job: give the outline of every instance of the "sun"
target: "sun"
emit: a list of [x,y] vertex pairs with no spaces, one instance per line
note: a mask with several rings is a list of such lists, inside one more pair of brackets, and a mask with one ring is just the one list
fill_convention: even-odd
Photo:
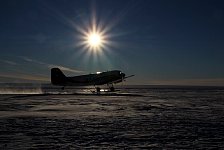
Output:
[[110,40],[112,35],[109,32],[111,31],[111,27],[110,25],[106,25],[102,22],[100,21],[96,21],[98,20],[94,14],[95,14],[94,12],[92,18],[89,19],[89,23],[88,21],[84,24],[81,26],[75,26],[77,30],[80,34],[79,39],[80,41],[76,45],[82,47],[82,49],[86,50],[82,52],[87,52],[90,54],[94,54],[98,55],[103,53],[104,51],[108,51],[108,50],[112,43]]
[[85,35],[83,44],[90,50],[98,51],[101,50],[105,48],[105,44],[107,44],[106,37],[103,33],[99,31],[99,32],[93,30],[88,32],[87,32],[83,35]]
[[90,47],[95,48],[101,47],[102,43],[102,38],[100,34],[96,33],[90,33],[88,36],[88,43]]

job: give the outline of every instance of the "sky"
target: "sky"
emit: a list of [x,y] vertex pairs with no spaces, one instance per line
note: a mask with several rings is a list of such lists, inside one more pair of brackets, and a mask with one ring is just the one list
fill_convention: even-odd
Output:
[[[224,86],[224,1],[220,0],[183,0],[179,1],[175,0],[123,0],[121,1],[115,0],[21,0],[1,0],[0,5],[0,83],[11,82],[50,82],[50,68],[55,67],[61,68],[67,76],[72,76],[116,69],[121,71],[128,75],[134,74],[135,76],[129,79],[126,84],[167,85],[207,85]],[[88,34],[94,28],[104,36],[104,44],[96,50],[88,47],[85,41]]]

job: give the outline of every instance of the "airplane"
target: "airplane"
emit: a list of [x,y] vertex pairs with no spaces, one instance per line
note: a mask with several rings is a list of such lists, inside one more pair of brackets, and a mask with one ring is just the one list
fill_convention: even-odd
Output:
[[115,70],[103,72],[98,72],[94,74],[90,74],[82,75],[71,77],[66,77],[63,73],[59,68],[52,68],[51,71],[51,82],[53,85],[62,86],[62,90],[63,88],[64,90],[65,86],[91,86],[93,85],[96,89],[97,93],[100,93],[100,89],[99,85],[103,85],[107,84],[107,85],[109,88],[110,92],[114,92],[115,90],[113,84],[116,84],[122,82],[126,79],[135,76],[133,75],[127,76],[119,70]]

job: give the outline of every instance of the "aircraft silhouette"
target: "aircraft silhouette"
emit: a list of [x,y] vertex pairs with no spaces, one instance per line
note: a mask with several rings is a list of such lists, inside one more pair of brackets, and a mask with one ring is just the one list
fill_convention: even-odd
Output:
[[124,79],[134,76],[135,75],[125,76],[125,74],[118,70],[115,70],[103,72],[98,72],[94,74],[89,74],[76,76],[70,77],[66,77],[63,73],[59,68],[52,68],[51,71],[51,82],[53,85],[62,86],[62,88],[63,90],[65,86],[89,86],[93,85],[98,93],[100,92],[100,87],[97,86],[106,84],[109,88],[111,92],[114,92],[115,90],[113,84],[119,83],[124,81]]

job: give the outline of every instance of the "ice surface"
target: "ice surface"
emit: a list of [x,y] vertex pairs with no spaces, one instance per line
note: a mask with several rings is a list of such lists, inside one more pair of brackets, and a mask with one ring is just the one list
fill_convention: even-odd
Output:
[[[146,148],[157,149],[218,149],[224,149],[224,89],[220,88],[145,88],[130,88],[122,89],[122,92],[139,94],[145,96],[108,96],[86,95],[12,95],[0,95],[0,149],[80,149],[84,148],[95,149],[117,149],[115,148],[124,149]],[[48,91],[45,87],[44,92]]]
[[22,84],[16,83],[18,84],[14,83],[0,83],[0,94],[41,94],[43,93],[42,89],[41,84],[34,84],[30,83]]

